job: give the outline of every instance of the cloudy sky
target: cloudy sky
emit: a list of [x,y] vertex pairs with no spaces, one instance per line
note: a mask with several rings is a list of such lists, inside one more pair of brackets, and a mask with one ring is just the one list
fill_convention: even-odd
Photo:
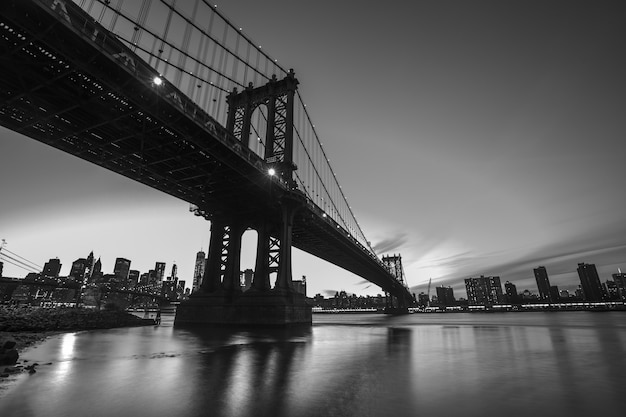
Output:
[[[235,23],[287,68],[293,68],[300,82],[300,90],[344,190],[367,237],[381,253],[401,253],[408,281],[414,292],[425,291],[430,277],[435,285],[452,285],[457,296],[465,296],[463,278],[479,275],[498,275],[524,289],[536,290],[531,269],[544,264],[554,284],[571,289],[578,285],[577,262],[596,263],[603,281],[620,267],[626,271],[626,141],[626,8],[622,1],[356,1],[230,0],[217,6]],[[189,213],[187,204],[0,127],[0,238],[6,239],[8,249],[41,265],[51,257],[60,257],[66,274],[73,260],[93,252],[102,257],[104,272],[112,272],[116,256],[132,259],[132,267],[145,272],[157,261],[177,262],[181,279],[191,280],[196,250],[208,247],[209,223]],[[359,294],[377,294],[379,289],[355,276],[297,251],[294,255],[294,277],[307,276],[309,295],[345,290]],[[245,235],[242,268],[254,266],[254,234]],[[5,263],[5,275],[23,276],[26,272]]]

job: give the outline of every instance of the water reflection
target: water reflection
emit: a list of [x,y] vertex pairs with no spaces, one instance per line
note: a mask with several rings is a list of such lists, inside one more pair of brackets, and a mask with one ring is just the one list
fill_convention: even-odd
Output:
[[0,416],[110,416],[114,415],[189,416],[378,416],[451,415],[480,416],[506,413],[508,417],[536,414],[553,416],[620,415],[626,371],[626,326],[620,313],[584,314],[573,312],[480,316],[458,315],[431,317],[419,315],[392,318],[381,316],[349,316],[318,318],[312,328],[227,331],[223,329],[199,330],[174,328],[166,316],[162,326],[69,334],[54,339],[27,353],[29,360],[54,363],[32,376],[22,375],[0,400]]

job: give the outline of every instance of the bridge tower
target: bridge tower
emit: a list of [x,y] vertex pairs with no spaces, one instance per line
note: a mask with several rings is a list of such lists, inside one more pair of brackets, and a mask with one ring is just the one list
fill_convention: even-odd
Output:
[[[405,276],[405,274],[402,263],[402,259],[400,255],[392,255],[388,255],[381,257],[384,265],[392,276],[404,287],[408,287]],[[387,304],[387,312],[394,314],[404,314],[409,306],[405,298],[394,297],[387,293],[388,306]]]
[[[259,182],[268,187],[267,197],[262,201],[251,202],[255,207],[234,207],[227,213],[222,213],[211,216],[211,234],[207,260],[202,284],[199,291],[178,307],[176,319],[177,324],[311,324],[311,308],[305,303],[306,296],[293,291],[291,256],[293,220],[297,210],[305,204],[307,198],[298,190],[292,174],[297,168],[293,161],[294,99],[298,83],[292,70],[284,79],[279,80],[274,76],[267,84],[254,88],[251,84],[240,92],[235,88],[227,98],[229,109],[226,129],[240,146],[252,149],[263,132],[265,136],[262,158],[265,162],[266,171],[261,173]],[[249,228],[256,230],[258,235],[255,269],[251,288],[243,293],[240,284],[241,235]],[[262,108],[265,110],[266,126],[265,132],[253,131],[252,116]],[[276,280],[273,289],[269,277],[276,272]]]

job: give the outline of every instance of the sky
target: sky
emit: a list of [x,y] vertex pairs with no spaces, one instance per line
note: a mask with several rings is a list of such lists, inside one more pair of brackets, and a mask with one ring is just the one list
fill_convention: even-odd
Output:
[[[219,9],[285,67],[295,69],[301,93],[341,185],[364,232],[379,254],[401,254],[408,285],[417,293],[439,285],[453,286],[456,296],[465,297],[464,277],[495,274],[523,289],[536,290],[532,268],[545,265],[553,285],[572,290],[578,286],[577,262],[596,263],[602,282],[619,268],[626,270],[626,160],[626,5],[621,1],[355,1],[231,0],[218,4]],[[196,251],[208,248],[210,223],[191,214],[186,203],[0,127],[0,234],[8,249],[42,266],[49,258],[60,257],[66,275],[73,261],[92,252],[102,259],[104,272],[112,272],[116,256],[131,259],[131,268],[146,272],[158,261],[178,264],[179,278],[191,282]],[[319,293],[328,296],[340,290],[361,295],[380,294],[378,286],[294,249],[294,280],[306,275],[309,296]],[[255,232],[245,233],[242,269],[254,267]],[[24,276],[26,272],[5,263],[4,276]]]

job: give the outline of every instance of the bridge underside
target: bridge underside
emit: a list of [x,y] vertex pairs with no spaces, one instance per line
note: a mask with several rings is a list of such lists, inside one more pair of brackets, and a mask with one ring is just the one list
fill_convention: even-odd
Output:
[[[206,219],[244,219],[244,226],[257,229],[267,218],[281,220],[280,199],[290,193],[285,184],[269,178],[264,160],[233,137],[224,128],[172,86],[155,86],[152,81],[157,72],[140,60],[129,60],[133,53],[97,23],[86,20],[79,27],[69,24],[53,10],[32,1],[3,1],[0,5],[0,125],[41,142],[193,204]],[[293,246],[356,274],[409,303],[411,298],[407,289],[392,278],[379,261],[316,206],[306,202],[293,216]]]

